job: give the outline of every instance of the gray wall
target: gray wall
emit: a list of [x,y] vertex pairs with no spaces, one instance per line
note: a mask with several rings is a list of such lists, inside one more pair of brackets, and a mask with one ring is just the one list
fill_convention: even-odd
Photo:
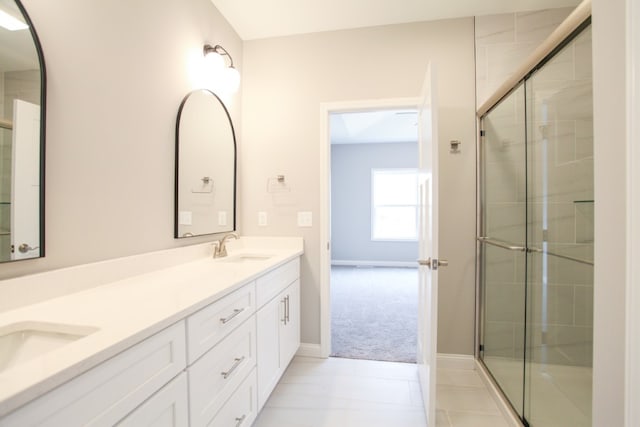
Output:
[[[420,96],[428,62],[434,63],[438,69],[440,169],[440,255],[450,261],[450,268],[440,271],[438,351],[446,353],[473,354],[475,305],[475,107],[473,18],[385,26],[249,41],[244,44],[243,97],[242,101],[243,137],[240,152],[240,197],[243,232],[250,235],[304,236],[306,250],[301,263],[302,342],[312,344],[320,343],[320,261],[321,239],[317,218],[328,213],[320,212],[320,105],[324,102],[357,101]],[[266,192],[267,179],[279,174],[285,175],[291,191],[284,196]],[[314,219],[314,227],[301,228],[296,225],[297,211],[312,211]],[[448,152],[449,140],[462,140],[462,152],[454,155]],[[269,226],[258,226],[257,217],[260,210],[269,213]]]
[[[232,53],[236,67],[242,72],[242,42],[209,0],[138,0],[134,1],[24,0],[24,5],[32,20],[42,44],[47,70],[46,189],[46,258],[0,265],[0,279],[90,262],[203,242],[212,237],[173,240],[174,161],[175,127],[178,108],[183,97],[191,90],[194,59],[202,57],[202,47],[205,42],[221,44]],[[231,112],[236,128],[240,129],[239,105],[240,93],[231,102]]]
[[398,261],[415,263],[418,255],[418,242],[373,241],[371,237],[372,218],[371,214],[372,192],[371,171],[375,168],[418,168],[418,154],[417,143],[377,143],[375,144],[333,144],[331,149],[331,224],[332,260],[347,261],[357,260],[366,261]]

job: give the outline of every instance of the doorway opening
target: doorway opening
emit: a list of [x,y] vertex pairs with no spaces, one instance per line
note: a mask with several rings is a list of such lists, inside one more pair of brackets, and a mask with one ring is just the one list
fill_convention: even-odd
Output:
[[342,111],[329,113],[330,162],[330,220],[331,250],[330,268],[331,306],[331,356],[349,358],[416,363],[418,303],[418,274],[416,261],[418,257],[418,142],[417,109],[413,107]]

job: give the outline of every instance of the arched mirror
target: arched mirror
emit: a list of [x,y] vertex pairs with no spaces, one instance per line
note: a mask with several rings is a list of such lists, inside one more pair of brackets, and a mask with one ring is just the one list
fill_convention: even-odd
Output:
[[176,130],[176,189],[174,237],[179,238],[235,231],[236,158],[236,145],[234,128],[229,113],[220,99],[210,90],[194,90],[185,97],[179,109]]
[[15,0],[0,0],[0,92],[2,99],[0,106],[0,262],[4,262],[44,256],[44,140],[45,118],[45,70],[43,56],[35,30],[22,4]]

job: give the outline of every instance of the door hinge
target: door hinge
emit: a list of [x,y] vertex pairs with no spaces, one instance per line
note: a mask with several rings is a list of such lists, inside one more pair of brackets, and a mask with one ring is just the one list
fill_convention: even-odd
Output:
[[485,130],[480,130],[480,136],[483,137],[485,136]]
[[484,351],[484,345],[480,344],[479,347],[479,351],[482,352]]

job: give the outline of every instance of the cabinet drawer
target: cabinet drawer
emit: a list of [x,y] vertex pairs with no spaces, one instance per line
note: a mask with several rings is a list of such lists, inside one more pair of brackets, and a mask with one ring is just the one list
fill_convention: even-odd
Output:
[[243,382],[221,409],[218,413],[215,418],[208,426],[213,427],[250,427],[254,421],[257,415],[256,398],[256,375],[254,369],[248,377]]
[[201,310],[187,318],[187,345],[188,363],[192,364],[201,356],[219,342],[235,328],[254,314],[256,306],[255,301],[255,283],[251,283]]
[[187,378],[187,374],[184,372],[177,377],[137,408],[123,420],[116,425],[119,427],[188,427]]
[[16,426],[112,426],[128,414],[179,373],[186,367],[184,322],[179,322],[117,355],[98,366],[66,383],[45,395],[35,400],[0,420],[0,427]]
[[256,329],[255,316],[252,316],[216,346],[208,352],[193,365],[188,368],[189,378],[189,395],[191,422],[193,426],[205,426],[209,423],[224,404],[256,365]]
[[295,258],[295,259],[257,279],[256,282],[257,307],[261,307],[270,300],[276,296],[289,285],[299,277],[300,263],[299,258]]

